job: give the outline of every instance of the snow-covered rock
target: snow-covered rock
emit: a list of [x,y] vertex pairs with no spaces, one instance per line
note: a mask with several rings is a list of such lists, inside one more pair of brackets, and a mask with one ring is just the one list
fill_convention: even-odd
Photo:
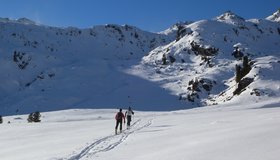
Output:
[[265,19],[277,22],[280,22],[280,9],[274,13],[270,16],[269,16]]
[[229,24],[238,25],[242,25],[245,21],[245,19],[237,15],[230,11],[229,11],[225,12],[225,13],[221,15],[216,18],[217,21],[224,22]]

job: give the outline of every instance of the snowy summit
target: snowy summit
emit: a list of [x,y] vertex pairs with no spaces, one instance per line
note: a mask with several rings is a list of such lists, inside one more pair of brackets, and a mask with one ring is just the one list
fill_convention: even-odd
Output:
[[221,15],[216,18],[218,22],[219,21],[227,23],[235,24],[239,24],[245,21],[245,19],[237,15],[230,11],[229,11],[225,12],[225,13]]
[[266,19],[269,20],[273,21],[278,22],[280,23],[280,9],[272,15],[267,17]]

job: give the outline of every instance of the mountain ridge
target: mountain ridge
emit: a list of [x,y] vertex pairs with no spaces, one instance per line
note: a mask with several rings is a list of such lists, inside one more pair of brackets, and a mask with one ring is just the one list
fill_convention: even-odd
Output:
[[[147,32],[132,26],[108,24],[85,29],[81,29],[73,27],[62,28],[39,25],[32,21],[24,18],[18,20],[0,19],[0,72],[3,77],[0,82],[0,92],[1,106],[0,111],[4,114],[26,113],[36,110],[44,111],[74,108],[117,108],[131,105],[138,110],[169,110],[184,109],[227,102],[238,102],[240,96],[232,94],[239,83],[234,83],[235,71],[235,66],[242,64],[241,60],[233,57],[231,53],[236,48],[249,57],[253,67],[248,75],[257,75],[261,71],[253,69],[257,67],[265,68],[270,71],[265,76],[278,73],[271,68],[278,68],[280,46],[279,42],[280,26],[278,22],[267,19],[256,19],[246,20],[231,12],[227,12],[211,20],[204,20],[193,22],[180,22],[163,32],[155,33]],[[276,85],[276,90],[270,87],[259,89],[259,82],[269,83],[265,79],[257,77],[251,85],[257,86],[240,94],[254,94],[258,91],[264,97],[268,95],[273,98],[280,96],[277,87],[279,81],[278,77],[273,77],[273,81]],[[260,63],[265,59],[271,62],[264,66]],[[195,83],[201,92],[192,91]],[[163,54],[167,57],[166,64],[162,64]],[[249,101],[254,103],[260,96]],[[227,98],[221,98],[221,93]]]

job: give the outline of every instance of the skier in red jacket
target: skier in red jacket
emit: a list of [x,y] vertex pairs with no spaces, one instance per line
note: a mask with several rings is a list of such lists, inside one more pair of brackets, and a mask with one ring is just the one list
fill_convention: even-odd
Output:
[[124,125],[125,123],[125,117],[123,113],[122,114],[122,109],[120,109],[118,113],[117,113],[115,117],[116,121],[115,133],[117,134],[118,125],[120,125],[120,132],[122,132],[122,120],[124,120]]

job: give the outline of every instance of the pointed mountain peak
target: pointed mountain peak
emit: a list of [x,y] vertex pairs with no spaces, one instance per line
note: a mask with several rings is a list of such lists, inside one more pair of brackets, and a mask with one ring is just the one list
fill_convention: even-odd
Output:
[[179,30],[180,30],[186,26],[194,22],[192,21],[181,21],[177,22],[177,23],[173,25],[169,28],[163,31],[159,32],[161,34],[169,35],[173,35],[173,37],[175,37],[178,31]]
[[277,10],[277,11],[270,16],[269,15],[266,19],[271,21],[280,22],[280,9]]
[[241,23],[245,21],[245,19],[241,17],[230,11],[226,11],[226,12],[216,18],[217,22],[218,21],[234,24],[238,24]]
[[36,22],[33,21],[29,19],[25,18],[20,18],[16,20],[18,23],[29,24],[36,25]]

